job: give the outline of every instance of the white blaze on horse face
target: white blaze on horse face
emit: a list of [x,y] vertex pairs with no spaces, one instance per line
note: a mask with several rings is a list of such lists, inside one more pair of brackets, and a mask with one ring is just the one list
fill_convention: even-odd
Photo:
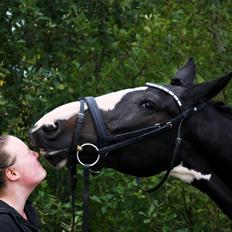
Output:
[[35,123],[34,127],[31,132],[35,132],[35,131],[43,126],[46,126],[51,125],[55,127],[55,122],[58,120],[63,120],[71,118],[72,116],[76,114],[80,106],[79,102],[72,102],[67,104],[66,104],[56,108],[50,112],[46,114],[39,120]]
[[[51,125],[55,127],[55,122],[58,120],[67,120],[79,112],[80,105],[79,101],[75,101],[77,102],[72,102],[61,106],[56,108],[42,117],[39,121],[37,121],[33,129],[32,128],[32,133],[34,132],[43,126],[46,126]],[[127,89],[111,93],[97,97],[95,99],[99,108],[100,109],[104,111],[109,111],[114,109],[116,105],[120,102],[123,97],[127,94],[134,91],[145,90],[148,88],[146,87],[137,87],[139,88]],[[86,111],[87,107],[85,104],[85,109]]]
[[194,178],[196,180],[199,180],[204,179],[209,181],[211,177],[211,174],[203,174],[200,172],[196,171],[192,169],[189,169],[183,166],[183,164],[179,164],[179,165],[172,169],[172,172],[171,170],[170,175],[175,177],[179,179],[184,182],[189,183],[189,184],[193,182]]
[[128,89],[127,89],[119,91],[104,95],[95,98],[95,99],[99,108],[104,111],[109,111],[114,109],[118,102],[119,103],[123,97],[127,94],[131,92],[142,90],[145,90],[149,87],[136,87],[138,88]]

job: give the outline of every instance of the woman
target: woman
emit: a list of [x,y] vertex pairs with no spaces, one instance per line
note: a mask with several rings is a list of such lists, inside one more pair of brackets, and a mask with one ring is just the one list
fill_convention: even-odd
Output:
[[39,228],[38,221],[34,210],[27,200],[29,196],[36,186],[42,182],[46,176],[46,172],[39,162],[39,154],[29,149],[26,144],[16,137],[8,135],[9,136],[0,136],[0,232],[18,232],[22,231],[27,232],[38,232]]

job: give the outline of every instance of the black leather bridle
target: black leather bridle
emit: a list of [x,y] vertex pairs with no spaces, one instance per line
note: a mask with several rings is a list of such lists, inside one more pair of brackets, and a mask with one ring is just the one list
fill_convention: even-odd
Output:
[[[72,196],[73,220],[72,231],[74,231],[75,211],[75,198],[76,176],[76,167],[77,163],[81,164],[84,168],[84,187],[86,190],[84,191],[83,216],[83,231],[88,232],[88,201],[89,195],[88,190],[89,176],[90,168],[96,164],[107,155],[114,151],[125,147],[143,140],[152,137],[172,128],[175,124],[179,123],[177,127],[177,132],[176,141],[173,154],[172,155],[168,167],[164,176],[158,185],[147,191],[149,192],[154,191],[161,187],[174,167],[175,160],[181,144],[181,128],[183,121],[191,115],[204,107],[206,103],[191,108],[184,111],[181,110],[182,103],[174,93],[165,87],[151,83],[147,83],[146,86],[160,90],[171,96],[175,101],[179,110],[179,114],[175,117],[167,121],[157,123],[152,126],[129,132],[117,135],[110,134],[105,125],[104,120],[95,100],[93,97],[86,97],[80,98],[80,108],[77,119],[76,127],[73,135],[72,144],[69,154],[67,165],[70,171],[71,178]],[[85,103],[93,121],[98,140],[97,139],[97,144],[88,143],[80,144],[80,136],[85,114]],[[91,163],[85,163],[81,160],[80,155],[88,146],[96,151],[96,159]]]

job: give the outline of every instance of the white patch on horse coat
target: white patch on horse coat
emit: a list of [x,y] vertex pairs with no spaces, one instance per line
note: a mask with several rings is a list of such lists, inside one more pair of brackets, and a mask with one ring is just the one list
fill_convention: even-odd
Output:
[[66,165],[67,161],[67,159],[66,159],[62,160],[62,161],[58,163],[56,167],[59,169],[64,167]]
[[101,110],[108,111],[113,110],[115,108],[116,104],[120,102],[123,97],[127,94],[131,92],[142,90],[146,90],[148,88],[146,87],[137,87],[137,88],[121,90],[116,92],[111,93],[97,97],[95,99],[98,105],[98,106]]
[[204,179],[209,181],[211,177],[211,174],[203,174],[200,172],[196,171],[192,169],[189,169],[183,166],[182,162],[181,164],[180,164],[171,170],[170,175],[175,177],[179,179],[184,182],[189,183],[191,183],[194,179],[199,180]]
[[[45,125],[46,126],[51,125],[55,127],[55,122],[58,120],[67,120],[79,112],[80,105],[79,101],[75,101],[77,102],[72,102],[61,106],[56,108],[42,117],[39,121],[37,121],[33,129],[32,128],[32,133],[36,131],[39,128]],[[113,110],[118,102],[124,97],[127,93],[140,90],[145,90],[148,88],[146,87],[137,87],[139,88],[127,89],[111,93],[97,97],[95,99],[99,108],[102,110],[107,111]],[[86,111],[87,107],[85,104],[85,109]]]
[[33,129],[32,128],[32,133],[38,129],[39,128],[45,125],[51,125],[55,127],[55,122],[60,119],[61,120],[70,118],[75,114],[76,114],[80,106],[79,102],[78,101],[76,102],[72,102],[61,106],[56,108],[50,112],[46,114],[38,121],[36,123]]

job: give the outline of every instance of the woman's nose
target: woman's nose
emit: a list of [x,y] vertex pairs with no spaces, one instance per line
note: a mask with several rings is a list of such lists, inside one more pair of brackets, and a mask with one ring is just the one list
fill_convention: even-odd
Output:
[[40,156],[38,152],[33,151],[33,154],[38,160]]

